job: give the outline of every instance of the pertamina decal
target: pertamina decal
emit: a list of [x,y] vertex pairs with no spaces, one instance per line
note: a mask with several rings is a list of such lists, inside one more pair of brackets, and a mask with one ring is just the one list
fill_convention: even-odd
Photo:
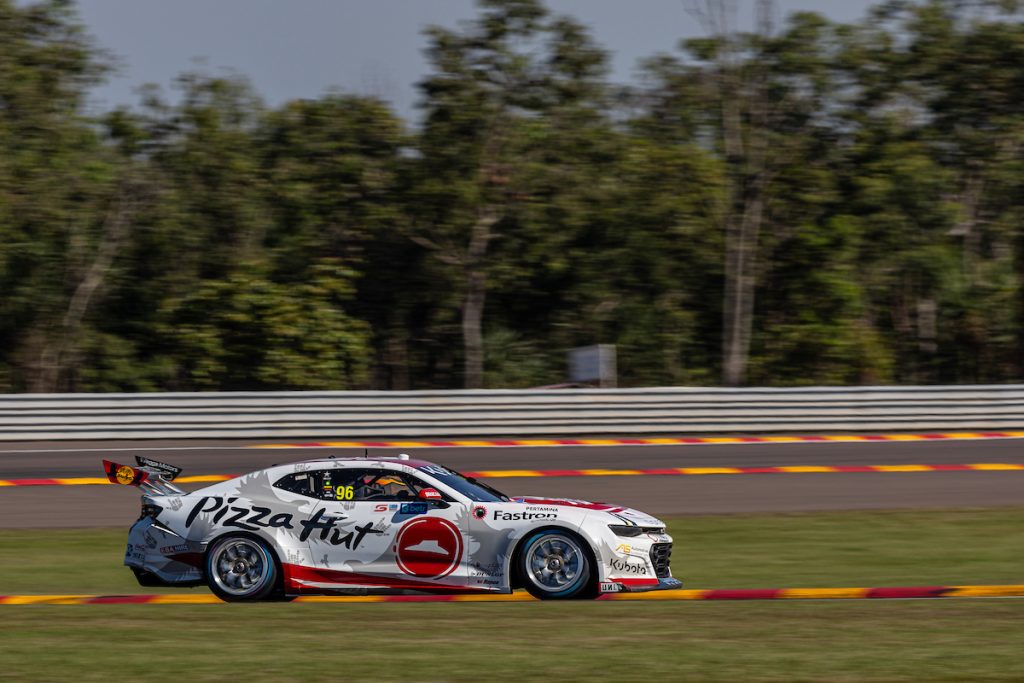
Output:
[[463,552],[463,542],[461,534],[456,526],[447,520],[433,517],[424,517],[409,521],[399,530],[394,548],[398,567],[406,574],[420,578],[439,579],[451,574],[459,565]]

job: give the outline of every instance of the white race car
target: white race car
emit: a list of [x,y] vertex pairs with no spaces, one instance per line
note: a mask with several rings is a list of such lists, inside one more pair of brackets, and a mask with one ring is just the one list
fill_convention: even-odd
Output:
[[138,456],[136,467],[103,461],[109,481],[142,488],[142,514],[130,529],[125,560],[142,585],[206,585],[224,601],[251,601],[314,594],[410,591],[434,593],[490,592],[507,593],[520,586],[541,599],[591,598],[607,592],[664,590],[682,587],[668,568],[673,543],[662,521],[625,507],[574,500],[510,496],[445,467],[402,455],[397,457],[329,458],[271,467],[187,493],[171,483],[181,469]]

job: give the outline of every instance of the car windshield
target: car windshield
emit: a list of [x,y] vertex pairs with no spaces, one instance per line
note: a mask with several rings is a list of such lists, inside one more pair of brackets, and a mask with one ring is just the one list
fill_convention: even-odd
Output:
[[484,483],[463,475],[455,471],[439,465],[423,465],[417,469],[436,478],[446,485],[464,495],[474,502],[508,502],[510,498],[496,489]]

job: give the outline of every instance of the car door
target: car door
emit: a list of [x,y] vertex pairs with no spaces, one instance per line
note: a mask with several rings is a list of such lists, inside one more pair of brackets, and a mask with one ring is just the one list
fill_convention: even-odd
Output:
[[419,500],[419,492],[432,487],[416,476],[384,466],[369,465],[364,467],[344,467],[320,470],[314,473],[315,491],[320,503],[304,523],[302,532],[323,578],[340,584],[400,588],[462,587],[466,582],[465,530],[459,526],[466,523],[464,506],[442,493],[438,501]]

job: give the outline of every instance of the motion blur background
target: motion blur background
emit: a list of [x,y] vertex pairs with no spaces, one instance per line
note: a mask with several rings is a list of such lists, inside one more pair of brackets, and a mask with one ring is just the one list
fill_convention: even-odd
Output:
[[[21,605],[42,596],[170,594],[169,600],[207,595],[204,588],[140,588],[123,564],[126,526],[139,514],[137,491],[97,484],[101,460],[142,454],[182,466],[195,487],[282,461],[404,450],[479,475],[506,492],[615,501],[663,516],[674,539],[672,573],[694,589],[824,588],[849,598],[866,587],[917,586],[908,595],[1022,595],[1022,449],[1024,378],[1024,17],[1014,0],[847,1],[623,0],[0,0],[0,634],[0,681],[108,681],[129,669],[151,681],[223,681],[225,664],[247,680],[468,680],[488,680],[1023,681],[1021,601],[1008,599],[711,601],[397,605]],[[563,384],[570,348],[616,349],[618,386],[647,389],[448,392],[452,389],[516,389]],[[271,393],[166,395],[175,391]]]
[[[566,349],[597,343],[617,345],[619,386],[845,384],[1015,382],[1024,378],[1024,31],[1015,2],[935,0],[825,9],[839,20],[788,5],[711,0],[652,5],[651,42],[643,44],[645,3],[629,3],[630,21],[617,29],[606,4],[555,2],[553,8],[588,16],[562,16],[538,0],[420,3],[411,16],[442,23],[376,54],[424,55],[415,91],[384,66],[376,78],[373,63],[309,63],[312,88],[339,81],[350,92],[273,90],[268,105],[244,74],[245,64],[162,64],[152,78],[181,69],[174,86],[128,93],[139,77],[132,54],[111,55],[90,33],[73,2],[0,2],[0,392],[528,387],[564,381]],[[105,32],[130,37],[119,48],[151,59],[168,38],[202,54],[209,23],[225,26],[225,6],[166,5],[146,19],[139,3],[92,3],[83,15]],[[325,20],[360,26],[359,3],[303,3],[295,15],[307,26],[320,8]],[[237,45],[270,4],[257,2],[223,42]],[[592,31],[623,39],[614,62]],[[383,24],[377,2],[363,33]],[[272,29],[302,42],[284,18]],[[276,82],[257,66],[256,83]],[[281,55],[283,40],[261,51]]]

